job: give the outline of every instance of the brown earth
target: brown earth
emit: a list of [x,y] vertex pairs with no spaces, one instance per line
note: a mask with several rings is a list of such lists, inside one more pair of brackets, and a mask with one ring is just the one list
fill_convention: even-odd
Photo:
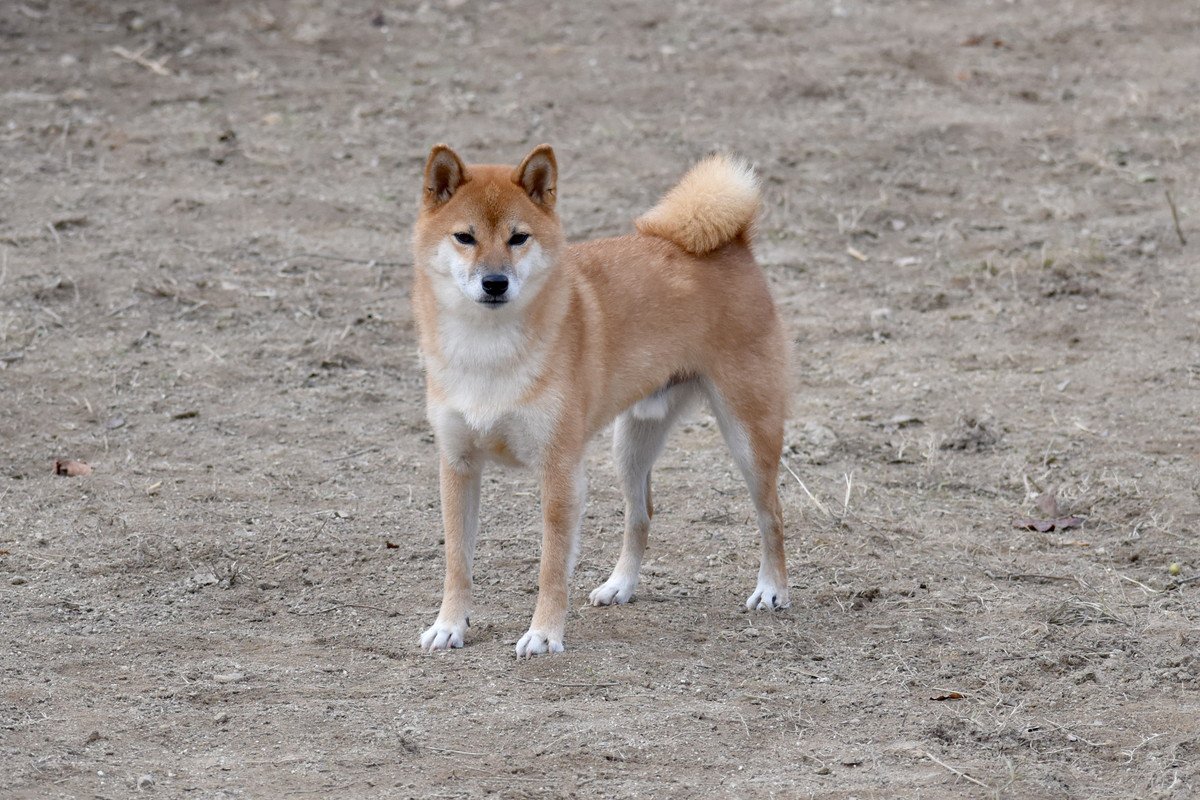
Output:
[[[15,0],[0,7],[0,790],[3,798],[159,796],[1185,798],[1200,786],[1200,545],[1200,132],[1200,6],[1178,2],[684,2],[672,4],[88,2]],[[782,614],[746,613],[758,558],[750,504],[709,416],[700,413],[676,434],[656,473],[657,514],[638,602],[622,608],[587,608],[585,593],[607,575],[619,546],[622,507],[605,442],[595,443],[588,518],[563,656],[516,663],[512,649],[532,610],[538,540],[535,484],[528,474],[488,473],[473,630],[464,651],[422,655],[416,637],[435,616],[441,583],[436,471],[409,308],[408,234],[424,156],[440,140],[474,160],[514,161],[541,140],[558,148],[562,213],[572,237],[618,234],[696,159],[715,148],[735,148],[758,163],[769,201],[757,248],[797,343],[797,386],[784,481],[793,607]],[[1050,491],[1083,527],[1043,532],[1012,527]],[[91,476],[55,477],[55,460],[87,461]]]

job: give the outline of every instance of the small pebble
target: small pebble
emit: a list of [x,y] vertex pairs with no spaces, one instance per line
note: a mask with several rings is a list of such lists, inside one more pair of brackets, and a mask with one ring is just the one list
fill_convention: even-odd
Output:
[[226,684],[239,682],[245,679],[245,674],[241,672],[230,672],[232,673],[216,674],[213,677],[217,683]]
[[270,590],[279,588],[280,584],[275,581],[264,580],[258,583],[258,588],[262,590]]
[[27,579],[23,576],[18,575],[14,576],[10,579],[10,584],[14,586],[18,586],[23,585],[27,583]]
[[219,712],[214,718],[214,722],[219,725],[222,725],[228,722],[231,716],[226,712]]
[[137,788],[140,790],[154,786],[155,782],[153,775],[149,774],[144,774],[139,777],[137,781]]
[[821,775],[827,775],[831,773],[830,767],[826,766],[822,766],[816,770],[816,774]]

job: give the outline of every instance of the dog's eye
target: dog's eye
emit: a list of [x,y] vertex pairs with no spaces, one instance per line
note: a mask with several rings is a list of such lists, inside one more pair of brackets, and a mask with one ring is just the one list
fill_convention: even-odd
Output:
[[463,245],[470,246],[474,245],[476,242],[475,238],[472,234],[465,232],[458,232],[453,235],[457,242]]
[[524,244],[530,237],[530,235],[526,233],[514,233],[509,239],[507,244],[510,246],[519,246]]

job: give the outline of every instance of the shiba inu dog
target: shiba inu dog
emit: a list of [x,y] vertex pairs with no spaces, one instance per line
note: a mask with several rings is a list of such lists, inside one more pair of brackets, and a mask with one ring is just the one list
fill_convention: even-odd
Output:
[[421,205],[413,236],[415,272],[412,294],[427,382],[427,410],[438,444],[446,565],[443,601],[437,620],[420,638],[421,648],[431,651],[462,647],[472,601],[472,566],[479,523],[481,474],[486,461],[531,468],[540,476],[544,527],[537,600],[529,629],[515,645],[518,657],[563,651],[569,579],[575,560],[585,498],[584,453],[590,437],[614,421],[614,449],[626,503],[623,548],[610,578],[589,595],[594,606],[628,603],[636,590],[652,512],[650,472],[673,424],[695,399],[706,398],[754,499],[761,542],[761,566],[747,608],[766,610],[786,608],[789,600],[777,479],[787,402],[788,344],[764,277],[750,250],[752,229],[761,205],[757,179],[747,164],[729,156],[716,155],[694,166],[659,204],[636,221],[636,234],[567,245],[556,211],[557,163],[551,146],[537,146],[518,166],[466,165],[449,146],[435,145],[427,159]]

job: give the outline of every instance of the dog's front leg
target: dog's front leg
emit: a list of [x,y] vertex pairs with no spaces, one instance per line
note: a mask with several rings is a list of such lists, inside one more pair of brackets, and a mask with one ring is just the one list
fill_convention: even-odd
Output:
[[539,592],[530,628],[516,644],[517,657],[528,657],[536,654],[561,652],[568,604],[568,582],[578,550],[578,542],[586,491],[586,476],[583,465],[583,455],[581,451],[546,467],[542,474],[543,541],[539,579]]
[[474,552],[479,526],[479,502],[482,467],[477,457],[454,462],[442,455],[440,467],[440,480],[446,563],[446,572],[441,609],[435,624],[423,633],[420,639],[422,649],[431,651],[462,647],[472,600],[472,575]]

